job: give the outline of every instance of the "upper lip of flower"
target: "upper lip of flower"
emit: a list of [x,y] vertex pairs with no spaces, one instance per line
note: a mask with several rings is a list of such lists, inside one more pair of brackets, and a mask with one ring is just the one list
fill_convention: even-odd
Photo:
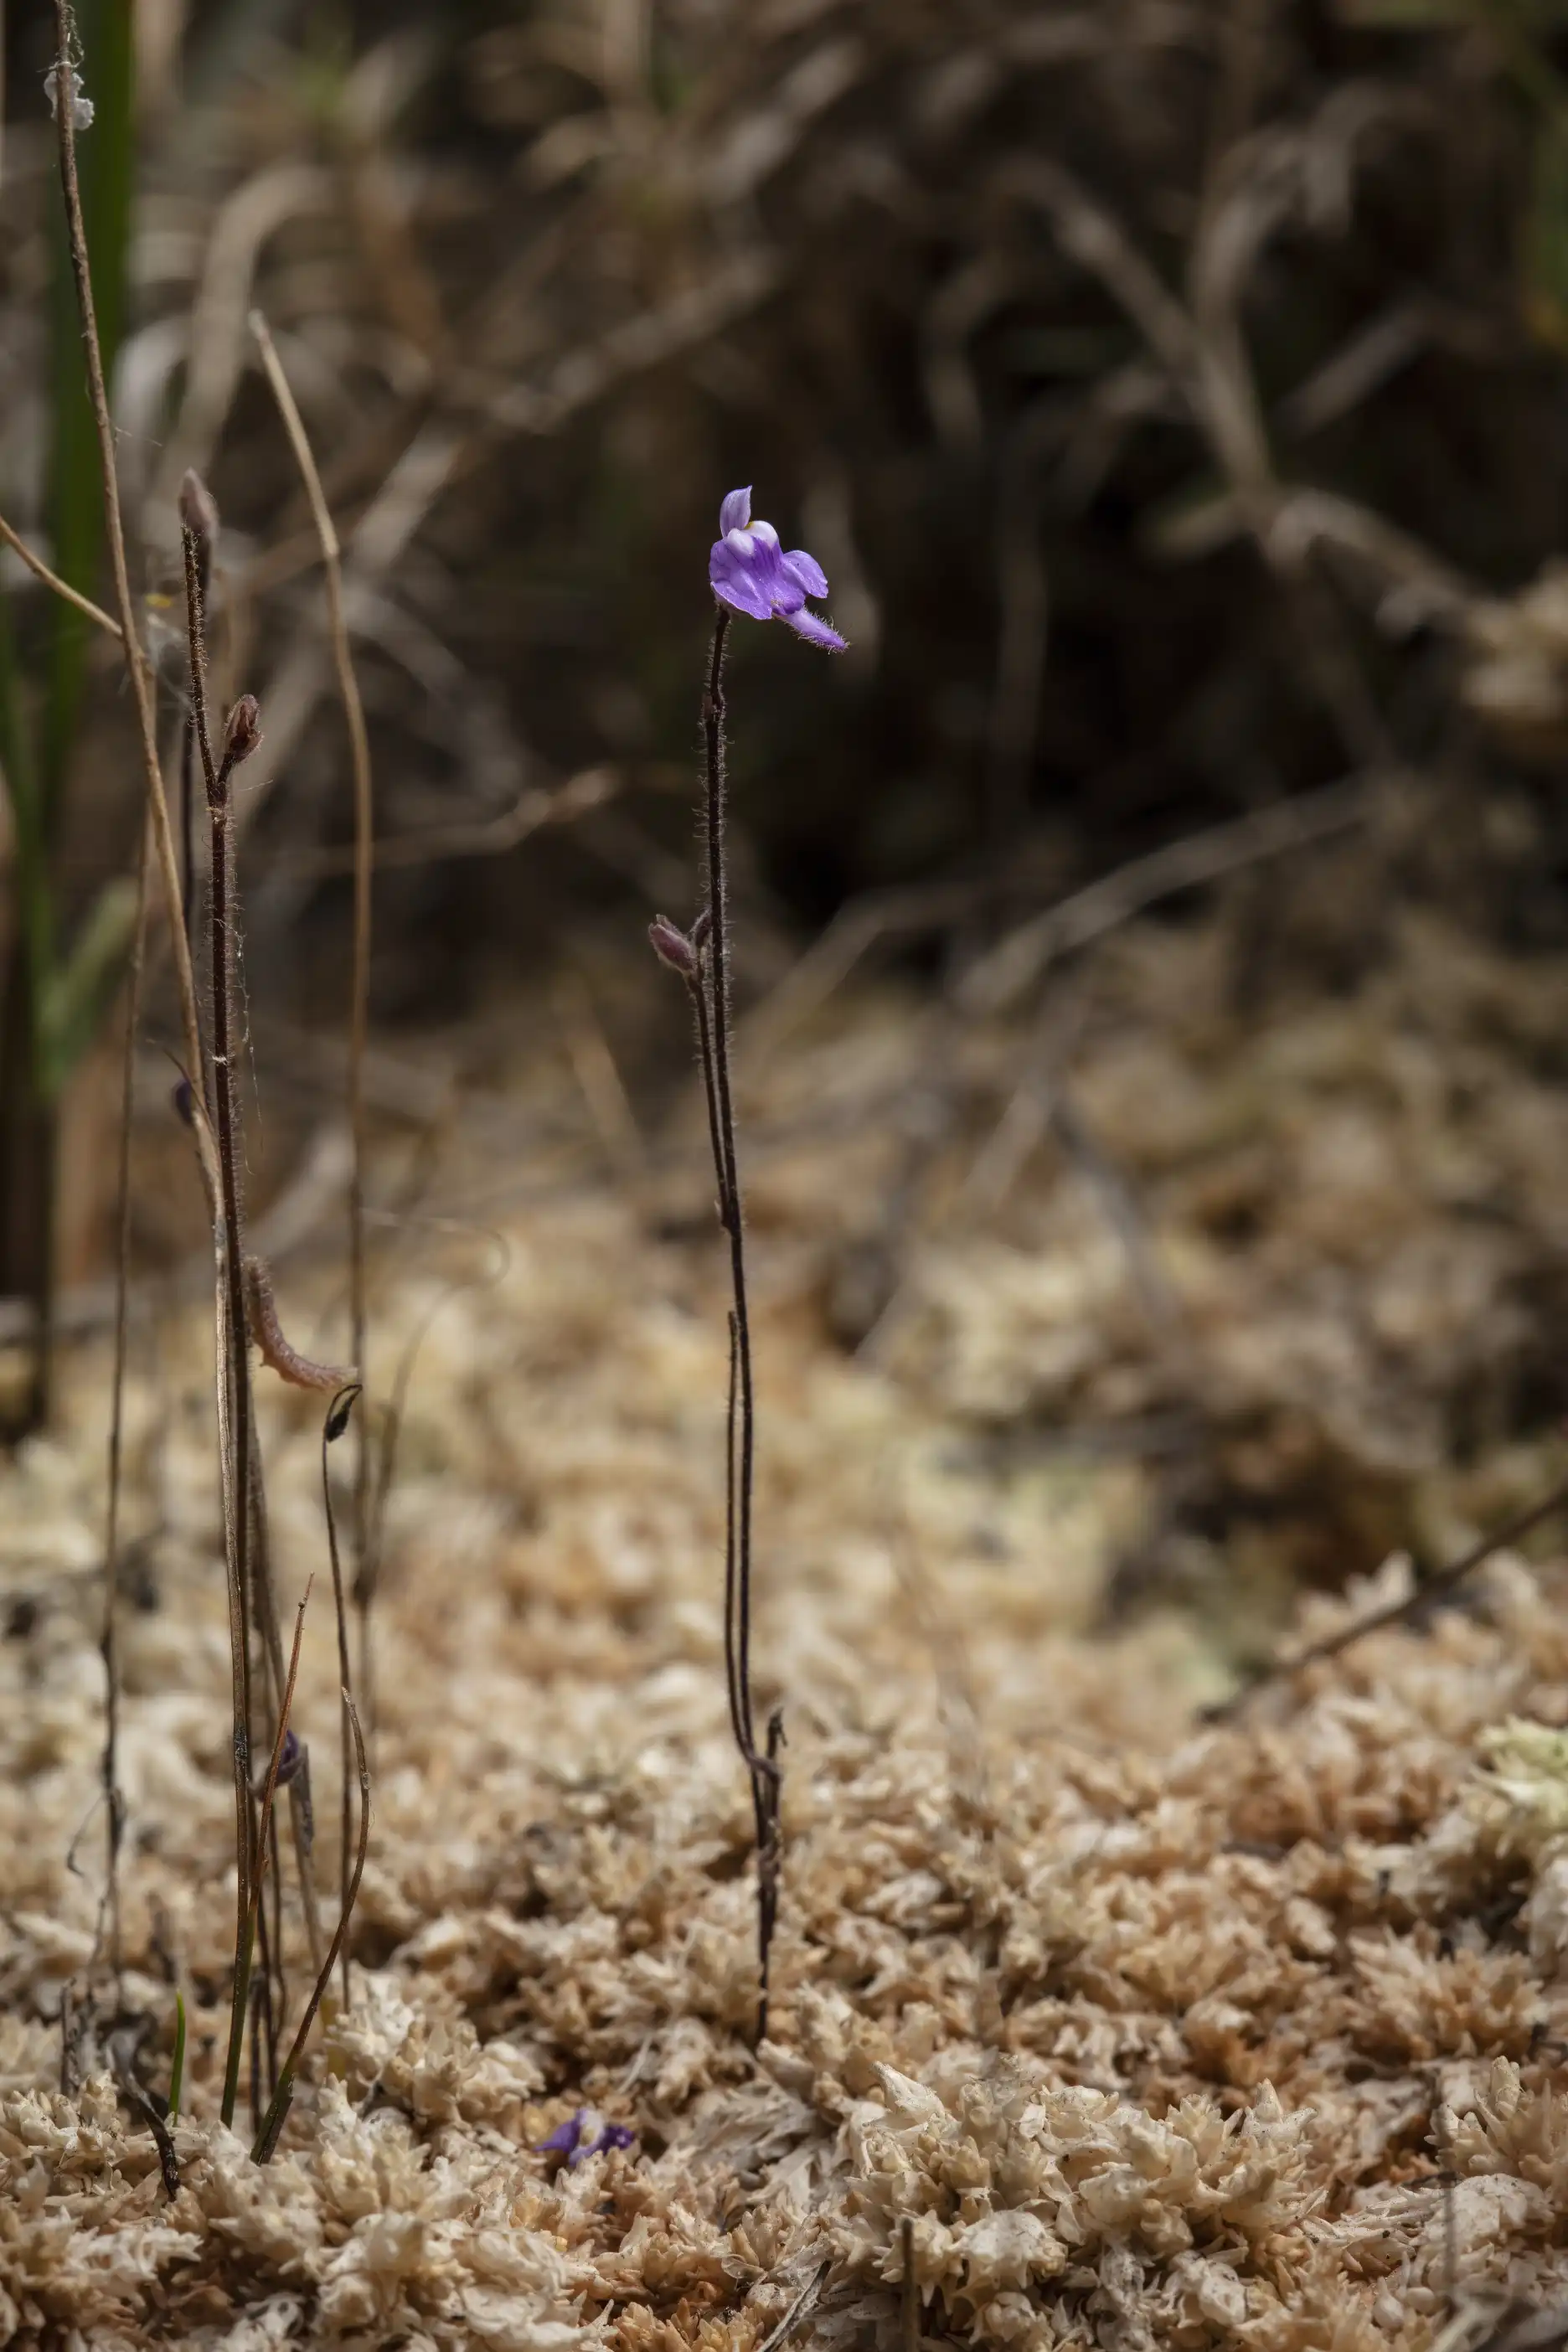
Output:
[[737,611],[760,620],[780,617],[805,639],[830,650],[844,650],[846,640],[825,621],[805,610],[805,600],[827,594],[827,579],[815,558],[804,550],[783,552],[776,530],[768,522],[751,520],[751,491],[748,486],[730,492],[721,504],[721,536],[710,550],[710,580],[715,595]]

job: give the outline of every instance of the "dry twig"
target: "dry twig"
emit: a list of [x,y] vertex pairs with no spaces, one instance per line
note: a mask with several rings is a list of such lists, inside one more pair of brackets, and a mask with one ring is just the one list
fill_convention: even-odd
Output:
[[[349,1202],[351,1355],[361,1383],[368,1375],[364,1197],[365,1122],[364,1065],[368,1025],[374,843],[374,803],[368,734],[350,646],[343,597],[340,544],[305,428],[265,319],[259,310],[251,310],[249,322],[306,493],[321,549],[331,650],[351,747],[354,806],[353,924],[348,1083],[352,1153]],[[357,1565],[355,1601],[360,1612],[361,1679],[367,1690],[371,1593],[364,1571],[368,1558],[370,1465],[363,1420],[358,1429],[355,1476],[354,1544]]]
[[1497,1529],[1479,1540],[1449,1565],[1421,1581],[1405,1597],[1373,1611],[1290,1657],[1268,1664],[1227,1698],[1203,1709],[1203,1721],[1219,1724],[1233,1719],[1262,1688],[1338,1655],[1368,1634],[1409,1619],[1453,1592],[1470,1574],[1498,1552],[1516,1543],[1547,1518],[1568,1507],[1567,1477]]

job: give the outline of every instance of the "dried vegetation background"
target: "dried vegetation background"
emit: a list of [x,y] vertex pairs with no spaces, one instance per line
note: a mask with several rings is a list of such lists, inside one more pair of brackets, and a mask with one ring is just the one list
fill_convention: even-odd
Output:
[[[257,2168],[216,2122],[229,1847],[220,1532],[198,1199],[167,1104],[165,1005],[145,1057],[138,1138],[122,1772],[128,1803],[124,1985],[72,2022],[95,1943],[111,1087],[90,1064],[72,1094],[60,1425],[4,1471],[0,1708],[0,2336],[24,2346],[1473,2347],[1567,2300],[1568,1591],[1551,1559],[1497,1558],[1459,1608],[1379,1637],[1197,1729],[1196,1712],[1289,1627],[1312,1633],[1405,1588],[1560,1473],[1567,1243],[1563,90],[1549,7],[1025,5],[1025,0],[635,0],[550,10],[143,10],[144,187],[121,373],[123,462],[154,623],[174,582],[174,490],[195,464],[225,512],[221,621],[228,677],[260,697],[266,743],[244,772],[258,1235],[292,1329],[340,1353],[346,771],[311,540],[255,367],[245,313],[259,301],[300,394],[343,537],[380,835],[374,1389],[404,1412],[376,1674],[372,1860],[355,1928],[354,2002],[330,2011],[282,2149]],[[746,1790],[727,1744],[719,1626],[724,1308],[679,1005],[640,944],[691,902],[692,723],[717,496],[753,478],[832,578],[853,645],[805,684],[781,632],[737,649],[742,1148],[760,1303],[760,1699],[785,1705],[791,1746],[773,2040],[753,2060]],[[47,38],[8,24],[0,509],[31,532],[45,397],[48,129],[35,103]],[[68,877],[85,899],[135,839],[124,713],[106,684],[75,786]],[[324,1567],[317,1424],[298,1401],[267,1397],[270,1496],[285,1600]],[[174,1985],[192,2018],[178,2197],[121,2095],[167,2084]],[[336,1748],[324,1613],[308,1632],[300,1724],[322,1759]],[[636,2135],[574,2169],[538,2151],[588,2105]],[[320,1864],[335,1880],[335,1790],[321,1801]]]

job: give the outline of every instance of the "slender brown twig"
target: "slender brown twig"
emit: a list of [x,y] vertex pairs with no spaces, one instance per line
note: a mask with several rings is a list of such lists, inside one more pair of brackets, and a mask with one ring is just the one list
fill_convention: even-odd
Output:
[[124,644],[124,633],[120,624],[100,607],[52,571],[4,518],[0,516],[0,540],[14,551],[40,582],[64,601],[69,604],[118,642]]
[[1203,1721],[1221,1724],[1235,1717],[1261,1689],[1314,1664],[1331,1659],[1367,1635],[1406,1619],[1447,1596],[1489,1558],[1518,1541],[1552,1514],[1568,1507],[1568,1479],[1564,1479],[1496,1530],[1477,1541],[1447,1566],[1418,1582],[1405,1597],[1374,1610],[1291,1656],[1264,1666],[1231,1696],[1203,1709]]
[[231,1640],[237,1874],[236,1952],[229,2043],[221,2111],[224,2123],[232,2123],[247,2012],[254,1919],[253,1891],[259,1859],[249,1774],[253,1727],[249,1633],[253,1611],[250,1568],[250,1406],[241,1192],[242,1152],[235,1069],[237,1048],[234,978],[235,907],[231,780],[234,769],[260,740],[257,705],[248,696],[235,706],[220,757],[214,760],[206,708],[205,623],[197,540],[187,522],[183,528],[192,711],[209,814],[211,869],[207,906],[213,1040],[209,1065],[220,1190],[217,1382]]
[[[195,936],[195,830],[196,757],[195,709],[188,709],[181,735],[180,811],[183,898],[186,939],[194,957]],[[182,526],[192,533],[197,550],[198,583],[203,614],[206,614],[219,523],[216,502],[195,471],[186,470],[178,497]]]
[[[366,1135],[364,1066],[368,1030],[374,845],[374,800],[368,735],[350,646],[343,598],[340,544],[305,428],[265,319],[259,310],[251,311],[249,322],[304,488],[321,549],[329,637],[351,750],[354,814],[353,921],[348,1075],[349,1118],[352,1143],[349,1202],[351,1354],[360,1383],[367,1378],[367,1313],[364,1202]],[[356,1434],[354,1508],[355,1601],[360,1622],[361,1682],[367,1693],[374,1687],[368,1672],[372,1591],[369,1578],[370,1455],[363,1415]]]
[[[352,1825],[352,1686],[347,1613],[329,1464],[329,1448],[343,1434],[361,1389],[357,1382],[348,1381],[333,1398],[323,1423],[321,1447],[321,1481],[334,1601],[342,1696],[341,1913],[346,1916],[350,1907],[350,1832]],[[342,1946],[342,1999],[346,2010],[351,1996],[350,1957],[345,1941]]]
[[[192,964],[181,921],[181,894],[157,742],[153,670],[140,640],[130,584],[118,485],[114,430],[109,408],[76,156],[74,107],[63,100],[56,108],[59,172],[68,246],[80,319],[89,396],[98,444],[105,526],[118,622],[68,588],[7,533],[32,569],[121,642],[135,708],[148,816],[160,866],[189,1067],[200,1072],[201,1040]],[[121,1817],[117,1780],[118,1677],[115,1602],[125,1287],[123,1249],[125,1202],[120,1205],[122,1240],[116,1316],[115,1429],[111,1441],[110,1524],[106,1544],[105,1662],[109,1682],[104,1765],[111,1858],[117,1856]],[[55,0],[56,89],[63,94],[72,87],[74,24],[68,0]],[[144,856],[138,898],[137,939],[143,936],[146,903]],[[118,1904],[118,1876],[111,1859],[110,1901]],[[128,1150],[129,1100],[122,1108],[122,1146]],[[210,1173],[210,1157],[204,1149],[199,1155],[205,1177]],[[198,1143],[205,1139],[197,1117]],[[141,945],[133,961],[139,974]]]
[[[182,897],[168,805],[157,749],[151,666],[140,641],[129,579],[118,488],[114,433],[108,403],[78,175],[72,106],[63,102],[57,107],[59,163],[69,248],[81,321],[89,393],[99,446],[106,527],[119,624],[135,708],[145,783],[171,934],[187,1065],[193,1075],[202,1067],[201,1038],[192,964],[181,921]],[[74,64],[72,14],[68,0],[55,0],[57,88],[68,90]]]

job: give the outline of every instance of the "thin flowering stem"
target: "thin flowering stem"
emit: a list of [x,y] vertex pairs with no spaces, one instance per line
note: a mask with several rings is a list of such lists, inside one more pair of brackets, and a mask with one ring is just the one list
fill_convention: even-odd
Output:
[[707,902],[689,984],[696,1013],[717,1185],[719,1217],[729,1240],[731,1288],[726,1454],[725,1649],[728,1694],[732,1730],[751,1782],[756,1838],[759,1969],[756,2038],[760,2045],[768,2032],[771,1943],[777,1912],[779,1771],[774,1737],[765,1757],[756,1744],[751,1675],[752,1549],[755,1453],[755,1405],[744,1229],[731,1074],[728,880],[725,861],[726,794],[722,672],[730,615],[721,604],[716,620],[702,709],[706,755],[705,806]]
[[714,631],[703,709],[707,757],[705,813],[709,930],[706,954],[708,1032],[707,1055],[711,1068],[712,1127],[720,1194],[720,1219],[730,1239],[735,1379],[738,1399],[739,1463],[734,1476],[733,1533],[727,1586],[727,1622],[732,1633],[732,1705],[737,1739],[749,1765],[756,1758],[750,1684],[751,1535],[754,1452],[754,1404],[743,1220],[735,1137],[730,1059],[729,920],[725,857],[726,786],[724,761],[722,668],[730,615],[721,608]]
[[733,1737],[750,1779],[755,1823],[758,1935],[757,2042],[768,2032],[771,1947],[777,1916],[781,1863],[782,1713],[769,1719],[765,1753],[757,1747],[751,1660],[755,1403],[744,1230],[731,1067],[730,926],[725,852],[726,799],[723,667],[731,614],[784,621],[802,640],[830,651],[843,651],[845,639],[807,607],[807,599],[826,595],[828,583],[820,565],[805,550],[785,553],[772,525],[752,518],[750,488],[730,491],[721,505],[719,539],[710,551],[710,582],[718,607],[702,703],[705,762],[706,902],[689,935],[660,915],[649,928],[649,940],[660,961],[680,976],[692,1001],[718,1195],[718,1216],[729,1241],[731,1289],[726,1428],[724,1634],[728,1704]]

